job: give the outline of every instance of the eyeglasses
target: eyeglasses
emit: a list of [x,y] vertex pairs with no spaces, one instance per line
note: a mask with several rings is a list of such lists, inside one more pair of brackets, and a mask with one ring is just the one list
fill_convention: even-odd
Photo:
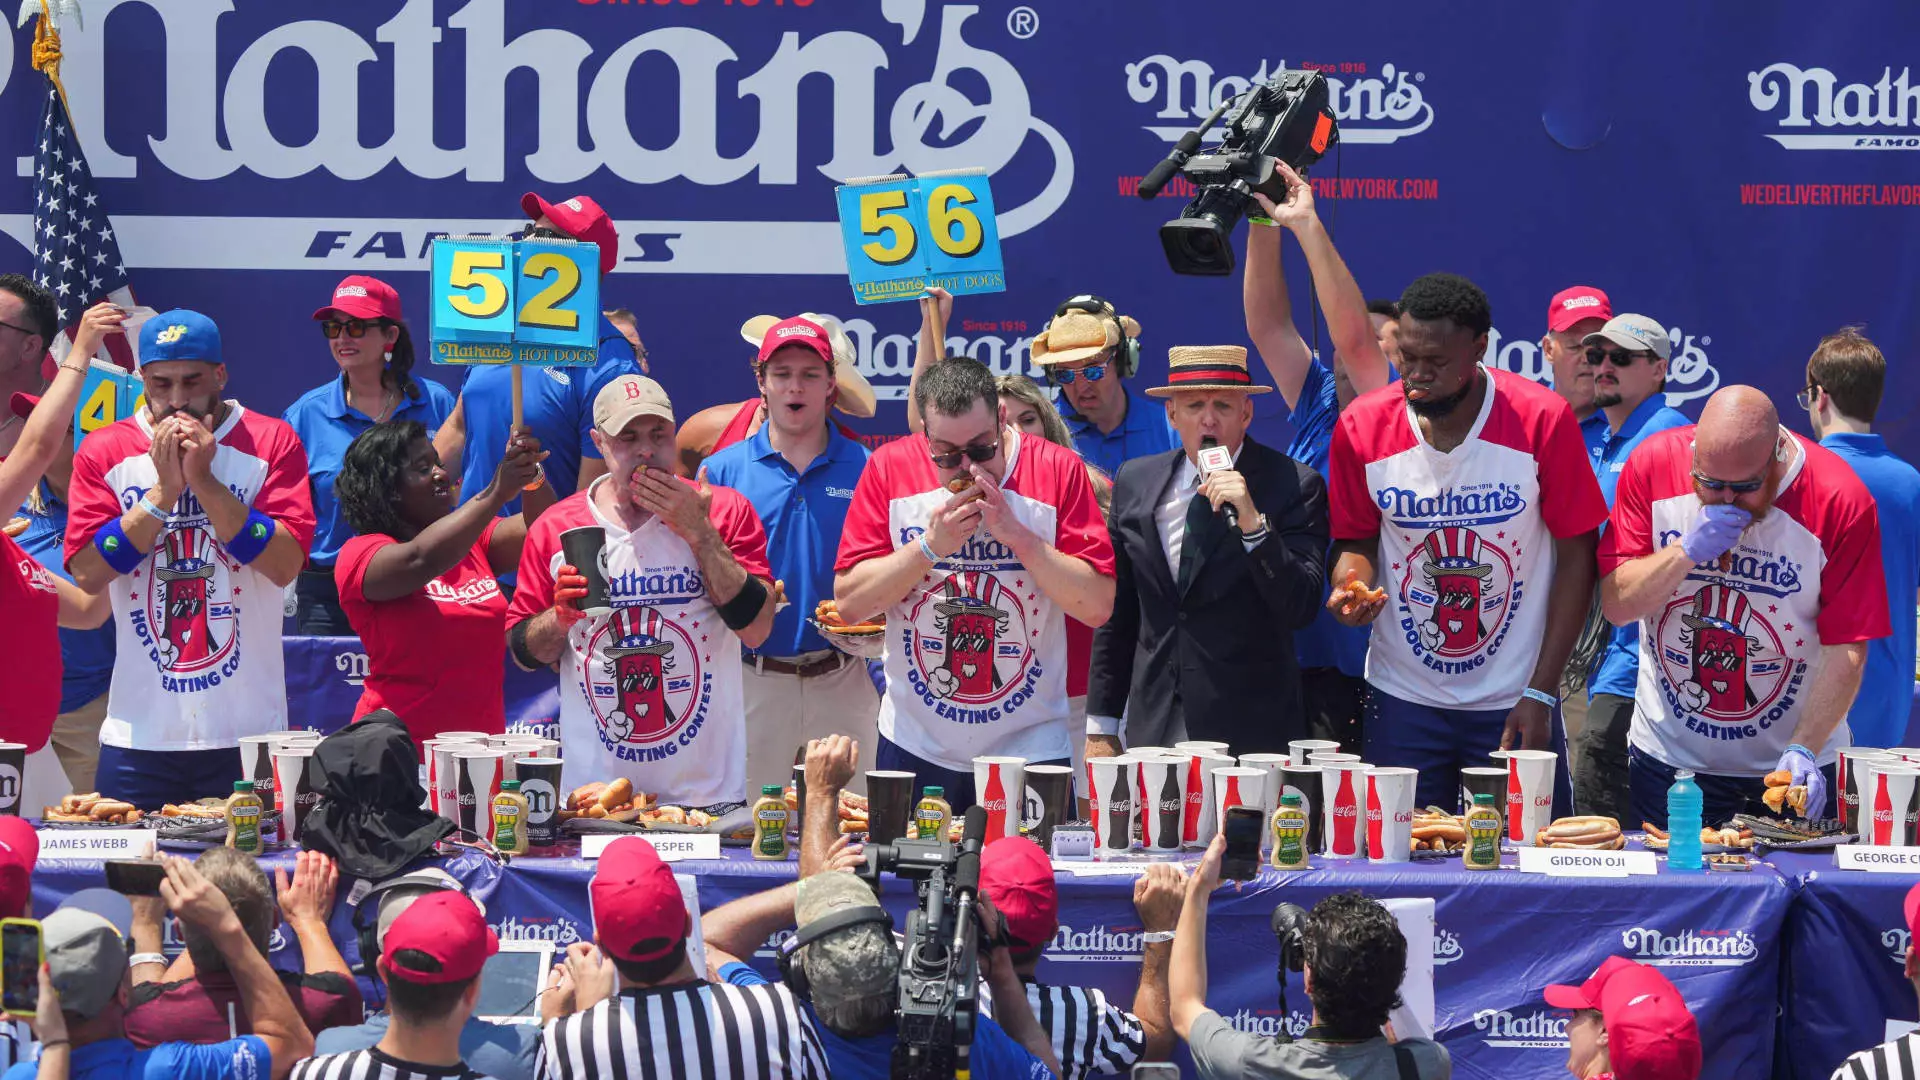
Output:
[[1651,361],[1656,355],[1649,351],[1612,350],[1597,348],[1588,348],[1585,353],[1585,362],[1591,366],[1597,366],[1604,362],[1608,363],[1617,368],[1631,367],[1638,357],[1646,357]]
[[362,319],[340,320],[322,320],[321,327],[325,339],[332,340],[339,338],[343,332],[349,337],[355,339],[363,338],[370,329],[386,325],[384,320],[366,320]]
[[1692,479],[1697,486],[1707,491],[1716,493],[1724,491],[1730,491],[1736,494],[1749,494],[1760,490],[1766,482],[1765,474],[1753,479],[1744,481],[1726,481],[1708,477],[1696,469],[1691,472]]
[[1798,407],[1803,410],[1810,410],[1812,406],[1815,392],[1822,389],[1817,382],[1809,380],[1808,384],[1796,396],[1795,400]]
[[999,439],[987,444],[971,444],[958,451],[947,453],[930,453],[930,460],[938,469],[951,469],[959,466],[963,457],[977,464],[983,464],[990,460],[998,453],[1000,446]]
[[0,321],[0,327],[13,330],[21,333],[24,335],[35,335],[40,332],[3,321]]
[[573,239],[569,235],[555,228],[530,224],[523,229],[521,239]]
[[1055,384],[1062,386],[1072,385],[1080,377],[1091,383],[1101,381],[1107,373],[1108,365],[1103,363],[1078,369],[1063,369],[1052,372]]

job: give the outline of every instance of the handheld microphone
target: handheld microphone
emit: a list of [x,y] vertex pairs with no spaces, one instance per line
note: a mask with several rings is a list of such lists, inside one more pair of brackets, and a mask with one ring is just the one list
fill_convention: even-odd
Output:
[[[1203,478],[1212,473],[1232,469],[1234,465],[1232,453],[1222,446],[1214,436],[1209,435],[1202,437],[1198,460],[1199,467]],[[1238,528],[1237,508],[1231,503],[1224,503],[1222,508],[1229,526]]]

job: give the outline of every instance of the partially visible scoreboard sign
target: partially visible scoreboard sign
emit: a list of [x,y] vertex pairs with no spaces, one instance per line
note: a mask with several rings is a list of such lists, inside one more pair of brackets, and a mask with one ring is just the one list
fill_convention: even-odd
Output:
[[1006,290],[1002,254],[989,178],[981,171],[852,181],[835,189],[850,280],[858,303],[867,304],[913,299],[935,285],[957,296]]
[[431,275],[431,315],[432,359],[435,364],[478,365],[494,364],[591,365],[597,361],[600,280],[599,249],[594,244],[548,239],[519,240],[483,237],[461,237],[434,240]]

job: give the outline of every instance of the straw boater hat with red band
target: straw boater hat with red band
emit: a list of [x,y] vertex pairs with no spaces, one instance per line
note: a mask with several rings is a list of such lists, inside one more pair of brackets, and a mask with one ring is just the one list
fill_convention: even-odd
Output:
[[1254,384],[1249,374],[1246,348],[1238,346],[1215,345],[1211,346],[1177,346],[1169,349],[1169,372],[1167,385],[1149,388],[1145,392],[1154,398],[1167,398],[1179,391],[1194,390],[1210,391],[1225,390],[1259,394],[1271,392],[1273,387]]

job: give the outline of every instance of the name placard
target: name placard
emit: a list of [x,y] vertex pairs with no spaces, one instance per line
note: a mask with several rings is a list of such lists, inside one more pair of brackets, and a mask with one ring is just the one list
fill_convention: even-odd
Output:
[[722,858],[720,837],[716,834],[696,834],[660,833],[647,835],[633,834],[590,834],[582,837],[581,858],[586,859],[599,859],[610,844],[629,835],[636,835],[654,846],[662,862],[673,862],[695,860],[718,860]]
[[152,829],[130,826],[124,829],[97,828],[79,829],[42,829],[37,831],[40,859],[55,859],[97,861],[145,858],[155,854],[157,835]]
[[1858,844],[1842,844],[1835,848],[1837,869],[1912,875],[1920,874],[1920,847],[1871,846]]
[[1634,875],[1655,875],[1659,871],[1654,853],[1643,851],[1599,851],[1559,848],[1523,847],[1518,849],[1520,872],[1562,877],[1624,877]]

